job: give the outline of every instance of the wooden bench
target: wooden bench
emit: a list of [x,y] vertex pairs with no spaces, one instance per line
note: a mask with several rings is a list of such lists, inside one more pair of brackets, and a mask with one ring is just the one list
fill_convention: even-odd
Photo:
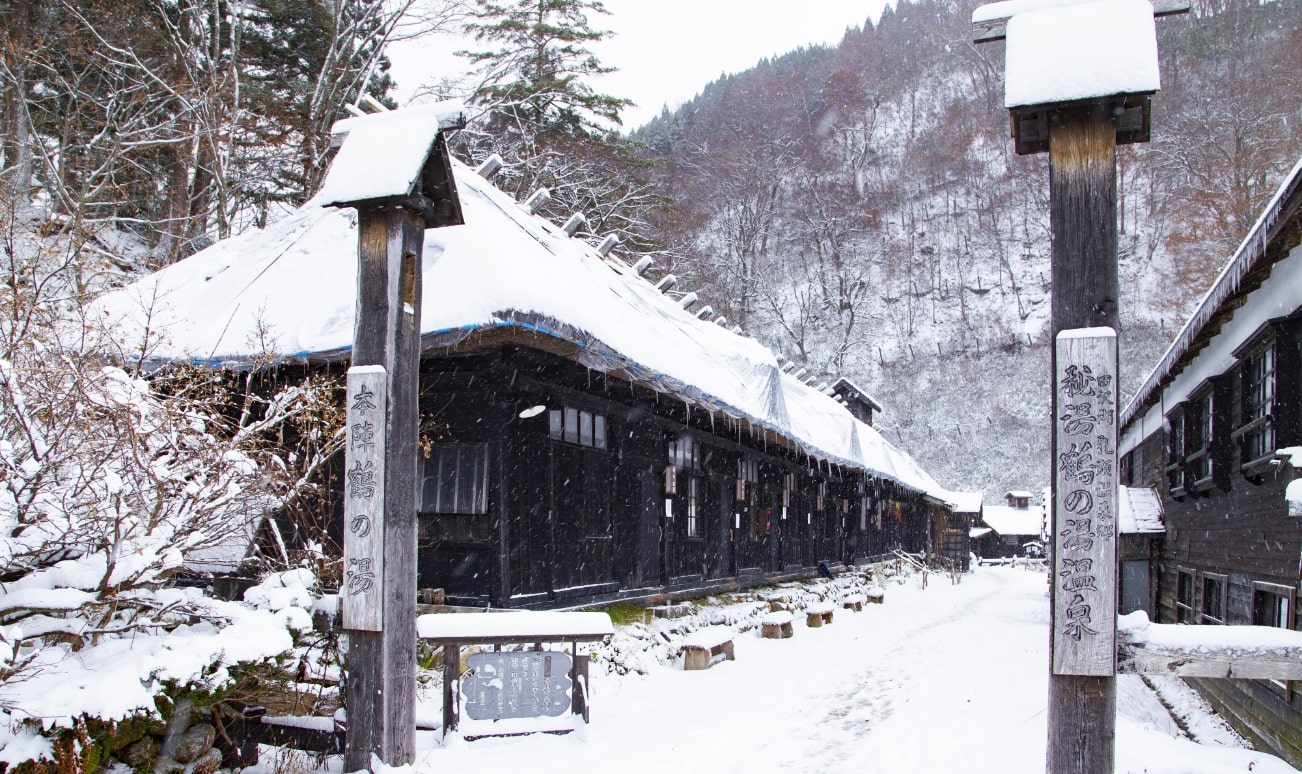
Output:
[[793,624],[794,617],[791,612],[783,610],[770,613],[761,620],[761,637],[775,639],[790,638],[794,635]]
[[842,597],[842,608],[857,612],[861,611],[866,598],[863,594],[853,594]]
[[733,633],[731,629],[725,626],[710,626],[691,633],[684,638],[681,646],[684,659],[683,669],[687,671],[707,669],[720,661],[735,659],[732,639]]
[[588,655],[579,652],[578,643],[603,641],[614,633],[612,622],[605,612],[558,612],[522,611],[518,612],[444,613],[420,615],[416,619],[417,636],[435,646],[442,646],[444,663],[443,712],[443,733],[456,729],[459,722],[459,705],[455,694],[461,679],[461,647],[467,645],[490,645],[500,652],[501,645],[533,645],[536,651],[542,651],[542,643],[570,643],[572,666],[567,676],[571,681],[571,713],[582,716],[584,723],[589,721],[588,688]]
[[807,627],[816,628],[833,622],[833,613],[834,609],[831,603],[823,602],[819,602],[807,606],[805,610]]
[[864,593],[867,603],[882,604],[884,601],[884,589],[878,586],[867,589]]

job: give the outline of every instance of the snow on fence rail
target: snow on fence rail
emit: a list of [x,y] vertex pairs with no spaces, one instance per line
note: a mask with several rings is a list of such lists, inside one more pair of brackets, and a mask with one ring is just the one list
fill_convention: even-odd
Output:
[[1264,626],[1237,625],[1213,626],[1151,623],[1142,610],[1118,618],[1118,673],[1160,674],[1184,677],[1289,680],[1302,680],[1302,632]]

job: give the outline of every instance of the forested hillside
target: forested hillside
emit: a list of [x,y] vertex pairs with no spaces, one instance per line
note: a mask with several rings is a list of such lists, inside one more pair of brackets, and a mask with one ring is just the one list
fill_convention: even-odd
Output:
[[[328,126],[364,97],[388,101],[386,45],[401,37],[453,30],[471,38],[467,77],[426,85],[425,97],[466,99],[473,119],[453,145],[472,164],[497,151],[507,161],[496,183],[521,198],[544,186],[552,193],[541,213],[559,222],[580,211],[585,237],[619,234],[625,258],[644,251],[680,279],[676,292],[696,291],[730,321],[824,379],[845,375],[869,389],[886,407],[881,427],[949,485],[998,491],[1039,485],[1047,478],[1044,385],[1048,287],[1047,158],[1014,156],[1003,101],[1003,43],[973,46],[969,21],[974,2],[902,1],[834,46],[798,50],[710,84],[694,100],[626,137],[608,131],[627,101],[595,90],[587,80],[606,71],[586,47],[603,38],[601,3],[591,0],[512,4],[458,0],[260,0],[245,3],[156,0],[27,2],[0,0],[0,213],[12,246],[22,230],[66,235],[68,283],[83,295],[183,257],[216,240],[278,217],[313,194],[330,160]],[[1220,0],[1158,23],[1164,87],[1155,99],[1153,142],[1119,150],[1124,378],[1132,384],[1144,374],[1302,149],[1302,0]]]
[[[1003,43],[972,45],[969,18],[975,3],[922,0],[888,8],[878,23],[849,31],[837,47],[801,49],[708,85],[696,99],[633,133],[661,160],[659,185],[676,206],[655,223],[655,236],[677,257],[666,267],[733,321],[824,379],[845,375],[868,388],[886,407],[879,426],[946,483],[998,495],[1007,489],[1037,487],[1047,482],[1047,351],[1049,268],[1046,156],[1015,156],[1003,101]],[[1154,98],[1152,143],[1119,149],[1123,389],[1141,380],[1302,150],[1302,5],[1296,0],[1262,3],[1227,0],[1158,23],[1164,89]]]

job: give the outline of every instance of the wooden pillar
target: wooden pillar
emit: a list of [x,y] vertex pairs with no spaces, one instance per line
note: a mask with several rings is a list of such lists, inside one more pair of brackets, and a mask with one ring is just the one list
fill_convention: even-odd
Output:
[[[1058,333],[1069,328],[1118,327],[1118,298],[1115,130],[1109,108],[1102,100],[1096,104],[1057,110],[1050,117],[1050,212],[1052,235],[1052,334],[1055,340]],[[1116,696],[1115,676],[1054,675],[1051,670],[1049,681],[1047,770],[1051,774],[1112,774],[1114,767]],[[1059,451],[1055,432],[1052,451],[1054,482],[1060,481]],[[1059,533],[1060,513],[1053,506],[1050,527],[1053,536]],[[1051,419],[1059,416],[1061,397],[1054,388]],[[1058,583],[1051,583],[1051,609],[1057,609]],[[1051,628],[1051,652],[1059,629],[1056,620]],[[1056,347],[1052,371],[1056,378],[1058,367]]]
[[371,769],[373,755],[392,767],[412,763],[415,755],[414,719],[415,665],[417,439],[421,282],[421,261],[426,221],[422,216],[397,206],[359,208],[358,309],[352,365],[357,366],[379,365],[385,367],[388,387],[383,475],[383,582],[381,631],[348,630],[346,703],[349,720],[344,768],[349,771]]

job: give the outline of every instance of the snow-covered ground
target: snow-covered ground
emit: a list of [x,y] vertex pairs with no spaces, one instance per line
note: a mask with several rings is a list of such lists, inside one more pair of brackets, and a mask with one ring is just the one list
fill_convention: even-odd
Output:
[[[591,725],[570,734],[466,740],[455,733],[442,742],[437,733],[420,733],[417,771],[664,772],[668,774],[796,771],[1025,773],[1045,771],[1048,603],[1044,573],[1017,567],[981,567],[955,585],[934,574],[925,590],[916,577],[886,584],[886,604],[865,606],[862,612],[837,611],[833,625],[810,630],[798,614],[793,639],[761,640],[756,627],[736,634],[735,657],[706,671],[683,672],[677,663],[644,658],[645,674],[608,675],[594,665]],[[1138,676],[1119,678],[1118,773],[1295,772],[1274,756],[1249,750],[1177,680],[1164,681],[1157,687],[1201,742],[1190,741]],[[754,621],[743,604],[711,614]],[[420,713],[437,716],[436,696]],[[631,638],[617,633],[615,642],[629,645]],[[659,653],[673,652],[662,640]],[[638,663],[626,653],[623,663]]]

